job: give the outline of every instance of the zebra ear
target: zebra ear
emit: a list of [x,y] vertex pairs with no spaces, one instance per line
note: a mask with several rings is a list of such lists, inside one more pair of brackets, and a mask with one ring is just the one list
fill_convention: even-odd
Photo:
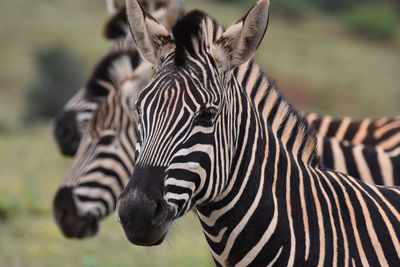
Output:
[[269,0],[259,0],[242,19],[235,24],[229,27],[222,35],[219,39],[217,39],[211,47],[211,53],[218,67],[222,71],[228,71],[244,63],[252,58],[262,40],[267,28],[269,15],[268,14]]
[[137,0],[127,0],[127,14],[129,25],[135,45],[142,57],[155,65],[159,64],[174,45],[173,39],[169,32],[149,14],[144,10]]

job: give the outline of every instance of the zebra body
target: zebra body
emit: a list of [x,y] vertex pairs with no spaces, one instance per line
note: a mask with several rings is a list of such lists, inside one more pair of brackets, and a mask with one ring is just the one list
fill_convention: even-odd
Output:
[[371,184],[384,185],[400,185],[400,154],[395,151],[389,152],[379,147],[374,147],[362,144],[354,144],[344,140],[340,141],[335,138],[325,137],[323,138],[318,135],[318,149],[321,160],[323,166],[348,174],[356,178],[359,178]]
[[314,128],[319,136],[324,137],[324,136],[336,138],[338,140],[346,140],[354,144],[362,144],[379,147],[386,150],[398,149],[400,145],[400,116],[389,118],[384,117],[376,120],[366,119],[360,120],[356,120],[349,118],[334,118],[330,116],[320,116],[314,113],[305,114],[305,118],[310,125]]
[[117,214],[128,239],[137,245],[156,245],[162,242],[173,220],[183,215],[192,208],[196,209],[216,265],[233,266],[395,266],[400,265],[400,192],[399,188],[372,186],[341,173],[321,168],[316,151],[316,139],[306,123],[263,73],[259,73],[259,86],[251,88],[255,92],[243,88],[232,73],[243,71],[255,63],[250,61],[267,27],[268,1],[260,0],[239,22],[225,30],[200,10],[189,13],[174,26],[172,35],[144,12],[136,1],[128,1],[128,17],[135,42],[144,57],[157,66],[157,73],[151,82],[140,92],[137,103],[141,121],[138,154],[133,176],[118,199]]

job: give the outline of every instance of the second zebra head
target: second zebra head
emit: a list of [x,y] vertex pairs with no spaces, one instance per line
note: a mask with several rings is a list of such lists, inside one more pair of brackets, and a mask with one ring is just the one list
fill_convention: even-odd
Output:
[[[125,7],[121,7],[111,18],[107,24],[106,31],[106,36],[115,40],[111,51],[100,61],[87,85],[77,93],[59,116],[55,128],[60,147],[73,145],[70,150],[71,154],[76,154],[72,165],[65,176],[56,194],[53,205],[54,217],[63,234],[68,237],[82,238],[92,236],[97,233],[100,220],[114,211],[117,198],[128,181],[134,167],[135,155],[137,116],[131,110],[137,94],[147,83],[154,74],[151,64],[142,60],[137,51],[128,32]],[[178,0],[168,0],[152,1],[148,0],[141,3],[151,2],[155,11],[151,13],[166,23],[166,28],[177,19],[178,15],[182,13]],[[57,135],[66,128],[74,130],[77,134],[73,135]]]

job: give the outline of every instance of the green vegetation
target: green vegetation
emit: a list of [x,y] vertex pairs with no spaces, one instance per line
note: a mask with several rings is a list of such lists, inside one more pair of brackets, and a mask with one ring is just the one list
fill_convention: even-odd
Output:
[[26,101],[26,110],[24,115],[25,121],[31,123],[40,120],[54,118],[76,91],[76,88],[80,88],[84,82],[83,73],[84,73],[82,64],[76,56],[64,48],[60,47],[46,47],[39,50],[34,54],[35,62],[35,66],[37,70],[34,80],[27,90]]
[[77,55],[85,65],[86,73],[91,70],[95,63],[107,50],[109,45],[102,37],[102,25],[106,16],[105,2],[96,0],[84,1],[73,0],[69,1],[57,1],[39,0],[32,4],[24,0],[6,0],[1,3],[0,16],[1,20],[0,27],[0,52],[1,56],[0,71],[0,120],[10,120],[14,126],[18,118],[22,118],[22,113],[25,109],[24,104],[25,89],[29,88],[36,71],[32,54],[40,48],[57,44]]
[[358,6],[345,13],[344,20],[347,26],[351,32],[364,36],[378,40],[385,40],[393,38],[398,28],[398,20],[396,12],[392,9],[384,6],[380,4],[363,4],[365,5]]
[[[275,0],[270,2],[271,8],[275,14],[279,14],[281,15],[290,21],[296,22],[303,19],[312,12],[313,8],[312,1],[308,0]],[[253,5],[256,2],[252,0],[219,0],[220,2],[225,3],[232,3],[241,7],[245,9]]]
[[278,0],[280,1],[275,1],[271,2],[271,8],[276,14],[280,14],[284,17],[295,22],[302,20],[304,20],[312,11],[312,7],[308,1],[306,0]]
[[[106,11],[102,1],[56,1],[40,0],[29,6],[24,0],[5,0],[0,11],[0,40],[0,53],[2,60],[0,66],[0,200],[0,266],[213,266],[202,232],[194,215],[187,215],[173,226],[165,244],[159,247],[146,248],[130,246],[112,215],[103,222],[98,236],[84,241],[68,240],[62,236],[53,221],[51,207],[53,196],[70,162],[59,155],[51,136],[51,126],[47,123],[27,129],[22,127],[19,120],[25,107],[26,88],[29,88],[36,72],[32,52],[49,45],[58,44],[77,55],[84,65],[87,74],[111,45],[101,38],[101,25],[105,21]],[[302,23],[293,23],[271,10],[271,18],[268,31],[257,55],[257,60],[271,76],[275,78],[285,93],[301,110],[312,111],[339,116],[372,117],[399,115],[400,83],[400,37],[398,31],[392,40],[382,43],[353,37],[347,33],[346,28],[334,17],[313,13],[303,19]],[[187,0],[188,9],[201,8],[218,18],[225,26],[234,23],[253,2],[235,6],[221,2]]]

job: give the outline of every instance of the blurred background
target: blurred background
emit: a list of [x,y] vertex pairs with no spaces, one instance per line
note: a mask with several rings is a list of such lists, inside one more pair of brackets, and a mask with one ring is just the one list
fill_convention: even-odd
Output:
[[[2,0],[0,12],[0,262],[2,266],[195,266],[213,266],[200,226],[192,213],[174,223],[166,242],[160,246],[151,248],[134,247],[128,242],[113,215],[103,222],[96,237],[81,241],[64,239],[53,220],[51,206],[56,189],[71,161],[61,156],[56,147],[52,137],[52,117],[85,81],[98,60],[106,53],[111,44],[102,38],[102,26],[107,17],[105,1],[99,0],[70,0],[66,1],[48,0]],[[358,118],[400,115],[400,1],[393,0],[271,0],[271,17],[268,32],[257,54],[257,60],[271,77],[275,78],[287,97],[302,111],[339,116],[349,116]],[[256,0],[185,0],[186,9],[198,8],[205,10],[227,27],[238,20]]]

